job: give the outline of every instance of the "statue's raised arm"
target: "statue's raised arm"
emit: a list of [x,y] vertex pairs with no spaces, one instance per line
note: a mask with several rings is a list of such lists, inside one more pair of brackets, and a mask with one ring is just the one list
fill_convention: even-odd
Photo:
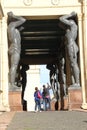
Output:
[[69,19],[71,18],[71,19],[76,16],[76,13],[74,12],[71,13],[66,15],[61,16],[59,19],[61,22],[67,25],[71,25],[72,24]]
[[20,16],[17,16],[12,13],[14,12],[9,12],[7,13],[8,17],[8,21],[11,22],[15,22],[14,26],[17,27],[23,24],[26,20],[26,19]]

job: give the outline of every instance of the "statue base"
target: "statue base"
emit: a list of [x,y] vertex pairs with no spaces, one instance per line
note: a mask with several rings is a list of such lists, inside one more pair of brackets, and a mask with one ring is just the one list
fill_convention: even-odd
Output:
[[21,96],[21,91],[9,91],[9,101],[10,111],[22,111],[22,107]]
[[71,86],[73,87],[70,86],[68,89],[68,109],[70,110],[77,109],[81,109],[82,101],[82,92],[81,87],[77,87],[73,86],[75,87]]
[[59,100],[58,101],[55,99],[54,98],[51,102],[51,110],[54,110],[52,111],[57,110],[72,110],[81,109],[82,103],[82,91],[81,87],[77,86],[79,87],[73,85],[69,87],[68,90],[68,96],[63,97]]
[[68,110],[68,96],[66,96],[64,97],[57,101],[58,100],[54,99],[51,101],[51,110],[53,111],[57,110],[55,111],[62,110]]

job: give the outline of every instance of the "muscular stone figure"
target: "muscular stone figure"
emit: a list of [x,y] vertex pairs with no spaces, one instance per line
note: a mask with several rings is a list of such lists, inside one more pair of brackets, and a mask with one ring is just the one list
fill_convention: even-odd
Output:
[[59,99],[60,101],[60,85],[59,80],[58,76],[59,78],[59,73],[58,66],[59,65],[55,64],[55,81],[56,79],[55,84],[55,96],[58,102]]
[[66,44],[67,48],[68,54],[70,61],[72,73],[73,76],[75,81],[75,84],[72,85],[76,87],[80,86],[79,83],[80,85],[79,80],[79,68],[77,63],[77,59],[78,47],[76,43],[77,33],[77,26],[75,22],[72,18],[76,16],[76,13],[74,12],[70,13],[72,14],[65,15],[60,17],[59,19],[64,25],[68,25],[66,31],[66,35],[65,35],[67,42],[67,46]]
[[56,72],[55,65],[53,64],[47,64],[46,68],[50,70],[50,75],[49,73],[50,77],[50,82],[53,92],[53,93],[56,98],[56,96],[55,92],[56,94],[55,86],[55,70]]
[[27,73],[26,72],[29,68],[29,66],[27,65],[22,65],[22,67],[20,71],[21,78],[22,90],[22,94],[21,92],[22,96],[21,94],[22,101],[23,109],[25,112],[27,109],[27,101],[24,100],[24,94],[27,82]]
[[64,73],[64,69],[65,61],[64,57],[62,58],[61,58],[60,62],[59,60],[60,68],[61,80],[61,82],[63,86],[64,96],[68,95],[67,94],[66,89],[66,74]]
[[7,13],[8,17],[8,30],[7,28],[8,36],[9,40],[11,44],[9,48],[9,53],[11,56],[11,66],[9,75],[10,77],[10,83],[12,87],[15,86],[15,81],[17,68],[19,63],[21,50],[21,40],[20,31],[18,29],[19,26],[23,24],[26,20],[22,17],[18,16],[16,16],[11,12],[9,12]]

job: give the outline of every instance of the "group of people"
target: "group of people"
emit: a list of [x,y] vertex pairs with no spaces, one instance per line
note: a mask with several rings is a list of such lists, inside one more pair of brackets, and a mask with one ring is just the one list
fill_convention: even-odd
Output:
[[[39,111],[40,113],[42,110],[45,111],[52,109],[51,108],[50,100],[51,102],[49,90],[50,89],[48,85],[46,88],[46,85],[43,85],[43,91],[42,92],[37,88],[39,87],[35,87],[34,97],[35,103],[35,112]],[[42,108],[42,106],[43,106],[43,107]]]

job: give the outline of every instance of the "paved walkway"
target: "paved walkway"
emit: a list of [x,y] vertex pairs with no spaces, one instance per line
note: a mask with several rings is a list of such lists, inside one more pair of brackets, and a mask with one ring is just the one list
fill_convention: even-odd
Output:
[[87,110],[86,112],[84,111],[49,111],[47,112],[43,112],[39,113],[41,112],[36,113],[32,112],[6,112],[2,114],[0,114],[0,130],[79,130],[77,129],[82,130],[87,130]]
[[3,112],[1,113],[0,114],[0,130],[6,130],[6,129],[11,121],[13,117],[15,114],[15,112]]

